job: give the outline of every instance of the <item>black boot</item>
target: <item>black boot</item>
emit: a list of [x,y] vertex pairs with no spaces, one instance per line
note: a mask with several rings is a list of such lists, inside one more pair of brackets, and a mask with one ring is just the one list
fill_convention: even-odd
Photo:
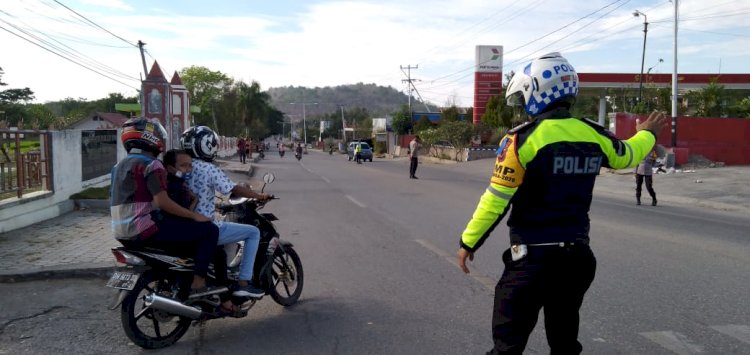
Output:
[[657,205],[657,201],[656,198],[653,198],[652,201],[652,206],[656,206]]
[[642,205],[641,204],[640,196],[636,196],[636,200],[637,200],[636,204],[638,205]]

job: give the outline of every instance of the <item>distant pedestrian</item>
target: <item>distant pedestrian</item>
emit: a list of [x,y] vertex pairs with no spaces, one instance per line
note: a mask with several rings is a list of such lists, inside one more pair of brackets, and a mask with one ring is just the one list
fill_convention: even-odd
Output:
[[653,188],[653,181],[652,179],[653,169],[656,159],[656,154],[655,150],[651,150],[647,156],[640,162],[636,169],[636,195],[637,205],[641,205],[641,199],[642,185],[645,179],[646,188],[652,199],[652,206],[656,206],[657,204],[656,194]]
[[418,179],[415,174],[417,169],[418,163],[418,155],[419,155],[418,151],[422,148],[422,144],[421,138],[417,134],[409,144],[410,168],[410,179]]
[[245,164],[248,151],[248,147],[247,142],[243,137],[240,137],[237,143],[239,157],[242,164]]

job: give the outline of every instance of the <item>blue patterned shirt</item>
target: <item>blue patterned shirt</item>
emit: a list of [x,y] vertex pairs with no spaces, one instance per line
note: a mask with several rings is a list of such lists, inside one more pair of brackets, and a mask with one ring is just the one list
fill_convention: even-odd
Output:
[[215,223],[219,224],[214,215],[215,207],[215,194],[217,191],[223,194],[228,195],[237,184],[231,181],[221,169],[211,163],[198,159],[194,159],[192,163],[192,176],[187,181],[190,189],[198,198],[198,202],[195,209],[196,212],[202,215],[213,219]]

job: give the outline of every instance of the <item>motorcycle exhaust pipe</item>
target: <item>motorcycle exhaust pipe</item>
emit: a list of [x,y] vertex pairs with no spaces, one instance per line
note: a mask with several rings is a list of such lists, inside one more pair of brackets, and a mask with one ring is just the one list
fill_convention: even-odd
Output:
[[185,305],[172,299],[157,295],[152,293],[145,296],[144,301],[145,306],[151,308],[186,317],[195,320],[201,317],[203,312],[197,308]]

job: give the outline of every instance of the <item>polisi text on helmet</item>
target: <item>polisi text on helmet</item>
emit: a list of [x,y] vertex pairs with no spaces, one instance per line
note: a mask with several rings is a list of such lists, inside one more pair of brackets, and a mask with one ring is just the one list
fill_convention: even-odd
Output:
[[562,71],[563,72],[575,72],[574,68],[570,65],[562,64],[561,65],[557,65],[552,68],[554,69],[556,74],[558,74]]

